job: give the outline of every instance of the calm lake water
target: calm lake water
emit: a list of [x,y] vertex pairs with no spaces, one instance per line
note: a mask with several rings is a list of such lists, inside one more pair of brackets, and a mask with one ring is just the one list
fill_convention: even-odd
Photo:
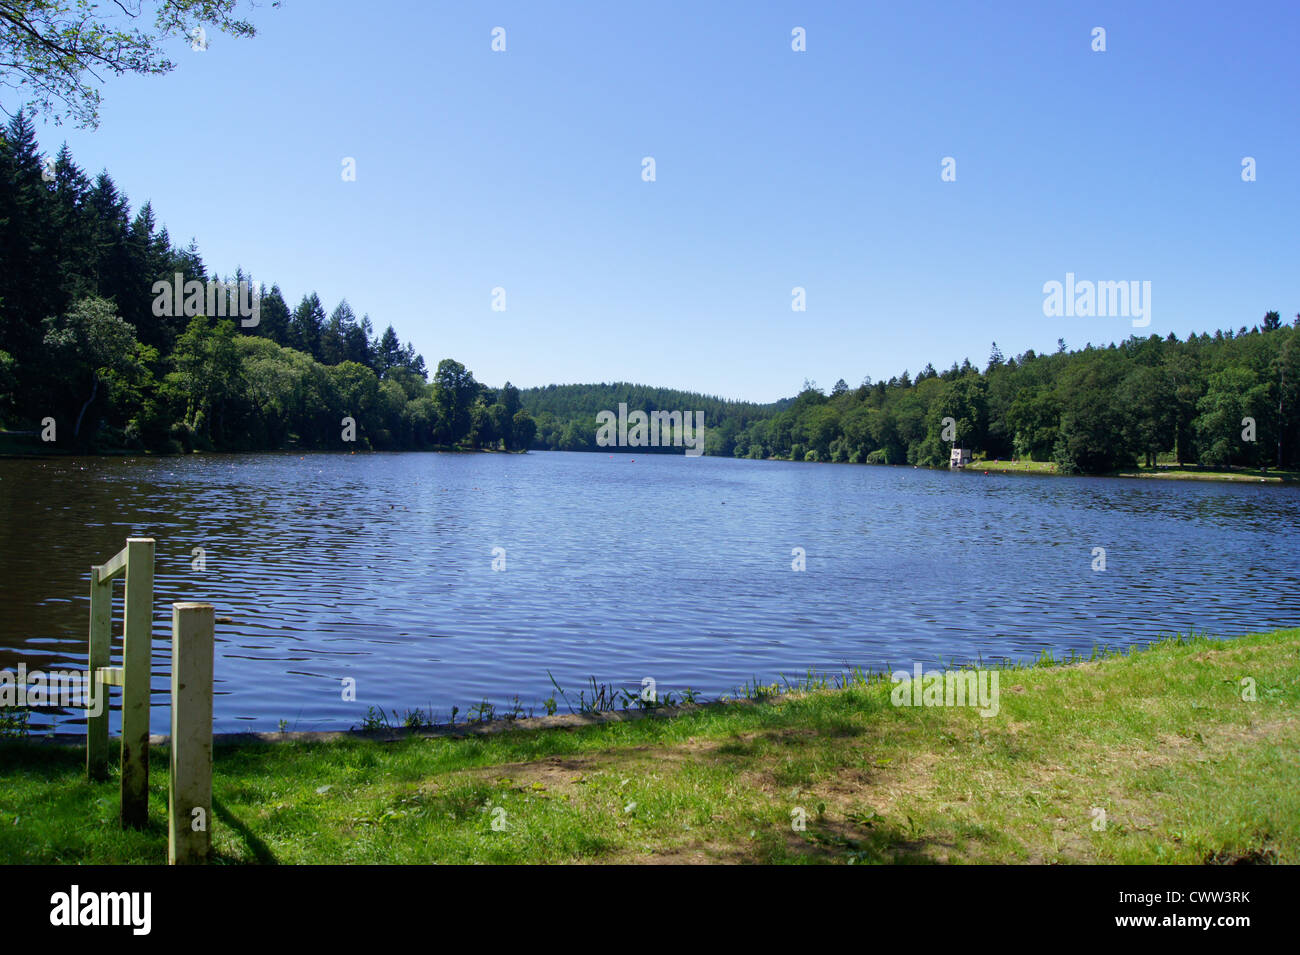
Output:
[[[634,689],[651,676],[662,692],[690,686],[711,697],[747,682],[849,667],[909,669],[914,661],[1009,657],[1117,646],[1177,630],[1231,634],[1300,623],[1300,488],[1191,482],[1045,478],[655,455],[552,453],[520,455],[406,453],[0,460],[0,668],[82,668],[85,664],[90,564],[106,561],[131,535],[157,538],[153,730],[166,733],[171,601],[206,600],[235,622],[218,625],[216,730],[345,728],[361,721],[368,707],[434,709],[440,720],[485,698],[503,708],[514,697],[537,710],[552,690],[548,669],[574,700],[588,676]],[[1092,571],[1093,547],[1106,548],[1106,572]],[[806,571],[792,571],[792,548],[806,550]],[[356,679],[357,702],[343,702],[341,684]],[[505,570],[493,571],[493,548],[505,548]],[[191,569],[196,547],[204,550],[206,570]],[[61,731],[78,728],[71,714],[58,720]]]

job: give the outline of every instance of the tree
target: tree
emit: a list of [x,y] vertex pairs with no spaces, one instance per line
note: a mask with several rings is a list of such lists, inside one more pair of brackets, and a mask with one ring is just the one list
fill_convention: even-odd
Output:
[[1256,373],[1245,367],[1233,367],[1210,375],[1206,392],[1197,405],[1200,413],[1195,422],[1200,450],[1200,463],[1215,466],[1226,466],[1242,458],[1245,452],[1242,437],[1242,419],[1248,415],[1246,397],[1258,383]]
[[[0,292],[0,348],[10,353],[22,369],[31,367],[44,333],[41,322],[45,316],[64,313],[73,302],[63,292],[67,284],[61,265],[58,206],[42,177],[42,160],[31,122],[21,111],[8,125],[0,141],[0,226]],[[92,294],[94,290],[86,289],[82,294]]]
[[1143,365],[1135,368],[1121,384],[1117,397],[1130,417],[1135,449],[1145,455],[1147,466],[1154,467],[1159,453],[1173,448],[1176,440],[1177,408],[1170,379],[1165,369],[1160,366]]
[[1050,459],[1057,442],[1060,417],[1060,410],[1054,390],[1050,387],[1026,383],[1021,386],[1006,413],[1006,428],[1013,437],[1013,451],[1017,457],[1032,460],[1045,461]]
[[444,359],[439,363],[433,382],[433,401],[437,412],[440,443],[451,445],[458,444],[469,435],[471,428],[470,411],[480,388],[472,374],[462,364],[451,359]]
[[[152,22],[147,21],[145,0],[116,0],[108,14],[101,14],[96,4],[82,0],[4,0],[0,5],[0,85],[26,100],[4,108],[11,114],[28,106],[59,121],[69,116],[81,127],[98,125],[101,95],[91,82],[102,82],[104,74],[165,74],[176,65],[162,54],[163,41],[174,36],[202,36],[208,27],[238,37],[253,37],[256,31],[251,23],[234,15],[240,0],[156,0],[151,4]],[[111,21],[123,13],[133,23],[129,27]]]
[[1005,360],[1002,352],[995,341],[992,344],[986,374],[993,369],[1002,366]]
[[49,351],[52,363],[62,380],[76,382],[74,393],[79,400],[83,395],[73,428],[74,437],[80,437],[84,417],[98,396],[102,377],[107,369],[125,369],[135,356],[136,340],[132,326],[117,316],[112,303],[100,298],[88,298],[80,302],[66,315],[46,318],[44,343]]
[[241,336],[237,342],[241,357],[241,376],[245,384],[245,393],[252,407],[255,419],[252,425],[257,446],[283,446],[289,439],[293,422],[302,419],[303,399],[309,372],[304,362],[309,360],[300,353],[280,346],[260,336]]
[[1106,351],[1085,351],[1072,356],[1074,360],[1057,381],[1057,399],[1061,408],[1059,431],[1054,458],[1063,471],[1106,472],[1132,463],[1133,455],[1130,449],[1130,418],[1114,397],[1124,373],[1117,360],[1108,358]]
[[179,338],[172,359],[174,368],[166,377],[164,382],[169,394],[185,407],[183,423],[203,447],[219,446],[226,437],[225,431],[227,406],[243,389],[241,357],[236,342],[238,336],[233,322],[225,318],[212,325],[201,315],[191,319],[184,334]]
[[955,444],[959,447],[982,447],[988,424],[987,384],[985,379],[975,374],[968,374],[957,380],[945,384],[929,413],[930,427],[935,427],[946,416],[955,420]]
[[[1300,433],[1300,422],[1294,414],[1300,399],[1300,331],[1289,329],[1285,341],[1274,360],[1272,369],[1278,378],[1277,389],[1278,398],[1277,411],[1276,465],[1280,470],[1284,465],[1284,445],[1289,441],[1293,442]],[[1287,410],[1291,410],[1291,419],[1288,423]]]
[[413,345],[408,342],[405,346],[402,353],[402,363],[404,367],[416,373],[422,378],[428,377],[425,364],[423,357],[415,352]]
[[823,404],[811,409],[803,419],[800,427],[795,430],[794,436],[809,449],[817,452],[818,460],[830,460],[830,446],[839,431],[839,416],[833,407]]
[[331,314],[320,334],[320,351],[319,358],[324,365],[336,365],[348,358],[348,348],[349,338],[355,335],[358,330],[355,313],[344,298]]
[[3,424],[12,411],[16,402],[17,382],[17,363],[8,353],[0,350],[0,424]]
[[498,400],[503,404],[508,416],[512,419],[521,407],[519,390],[511,382],[507,381],[503,387]]
[[474,402],[470,410],[470,430],[468,435],[470,443],[473,447],[480,448],[484,447],[495,448],[498,436],[494,423],[494,419],[489,407],[481,395]]
[[360,323],[354,324],[346,329],[344,341],[344,360],[352,361],[373,368],[374,358],[371,346],[371,339],[373,332],[373,326],[368,315],[364,315]]
[[322,338],[325,320],[325,312],[317,294],[313,292],[304,296],[294,312],[290,324],[290,346],[313,356],[319,360],[322,354]]
[[268,293],[263,286],[261,293],[258,317],[259,321],[253,332],[285,347],[291,344],[291,314],[278,285],[273,285]]
[[129,360],[105,367],[101,372],[108,394],[110,424],[121,424],[120,438],[113,434],[113,440],[120,440],[122,444],[136,450],[165,446],[170,422],[165,402],[158,393],[158,382],[153,369],[158,365],[159,354],[157,349],[137,341]]
[[[369,417],[378,400],[378,380],[371,369],[356,362],[345,361],[336,365],[326,367],[326,373],[338,402],[334,410],[338,414],[331,414],[330,420],[335,423],[344,416],[350,416],[360,423]],[[360,447],[368,447],[368,439],[359,434]]]
[[498,441],[504,443],[505,451],[513,450],[513,423],[511,417],[508,413],[505,405],[500,402],[496,402],[487,409],[490,421],[491,432],[493,436],[493,447]]
[[565,427],[559,439],[559,449],[566,451],[584,451],[594,449],[594,433],[593,429],[581,427],[576,421],[570,421]]
[[391,369],[402,366],[402,350],[400,341],[392,325],[388,325],[376,346],[375,363],[377,372],[382,376]]

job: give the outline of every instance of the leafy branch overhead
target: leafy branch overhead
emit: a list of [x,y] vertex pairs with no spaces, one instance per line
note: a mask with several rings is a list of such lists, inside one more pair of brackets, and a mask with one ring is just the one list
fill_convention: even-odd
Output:
[[100,85],[110,76],[162,74],[173,70],[176,64],[165,55],[163,45],[170,38],[195,36],[197,31],[210,29],[238,37],[255,36],[254,24],[236,14],[239,5],[256,6],[253,0],[108,0],[0,0],[0,109],[11,116],[26,108],[52,117],[57,124],[69,117],[82,127],[99,125]]

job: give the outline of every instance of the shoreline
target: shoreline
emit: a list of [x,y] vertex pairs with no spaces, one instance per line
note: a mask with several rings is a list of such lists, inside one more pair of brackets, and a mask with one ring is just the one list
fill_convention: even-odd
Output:
[[992,473],[1055,477],[1101,477],[1130,479],[1215,481],[1225,483],[1250,483],[1289,484],[1300,483],[1300,472],[1236,468],[1224,470],[1194,465],[1158,465],[1152,469],[1143,467],[1106,472],[1090,473],[1062,474],[1053,462],[973,461],[960,470]]
[[[1287,485],[1300,484],[1300,471],[1233,468],[1225,470],[1193,465],[1158,465],[1152,470],[1143,467],[1109,472],[1062,474],[1053,462],[975,461],[962,468],[924,467],[932,471],[954,470],[1031,476],[1109,478],[1149,480],[1187,480],[1226,483]],[[0,460],[41,460],[51,458],[186,458],[195,456],[290,455],[422,454],[508,454],[551,453],[553,449],[530,449],[517,451],[483,448],[434,447],[423,449],[379,449],[371,448],[351,450],[312,449],[212,450],[176,452],[120,449],[93,451],[70,451],[58,449],[13,451],[0,448]],[[706,454],[701,456],[730,460],[760,460],[767,462],[809,464],[836,464],[851,466],[849,462],[795,462],[780,458],[755,459]],[[862,463],[855,466],[918,469],[919,465]],[[559,453],[604,454],[608,449]],[[617,453],[635,453],[620,449]]]
[[[983,714],[973,705],[910,702],[885,678],[863,674],[841,686],[810,686],[782,694],[775,685],[753,699],[600,716],[571,715],[373,734],[267,734],[221,739],[214,748],[214,854],[216,863],[847,863],[1211,864],[1300,862],[1300,627],[1228,638],[1170,637],[1081,660],[1007,664],[986,669],[1001,676],[995,713]],[[147,829],[123,832],[117,822],[117,780],[86,782],[82,746],[0,741],[0,863],[157,863],[166,857],[166,757],[155,756]]]

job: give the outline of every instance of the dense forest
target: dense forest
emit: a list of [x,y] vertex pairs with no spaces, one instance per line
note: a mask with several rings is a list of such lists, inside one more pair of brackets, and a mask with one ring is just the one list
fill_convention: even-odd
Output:
[[1300,314],[1289,327],[1274,310],[1253,327],[1201,335],[1132,338],[1120,344],[1069,351],[1061,341],[1055,354],[1003,357],[995,342],[984,370],[966,361],[940,373],[928,364],[914,379],[906,372],[885,382],[866,380],[853,389],[840,379],[828,394],[808,382],[797,397],[765,406],[630,385],[553,386],[522,391],[523,403],[538,421],[537,446],[566,450],[656,450],[596,447],[594,414],[626,402],[630,408],[705,410],[707,454],[781,460],[945,466],[954,443],[990,459],[1052,461],[1064,472],[1099,473],[1171,457],[1183,464],[1300,468]]
[[[424,360],[388,326],[381,335],[344,300],[329,313],[313,291],[291,309],[278,286],[261,283],[257,323],[246,326],[235,307],[158,315],[155,282],[213,282],[196,246],[177,247],[147,202],[134,213],[106,171],[90,180],[64,148],[49,161],[41,157],[30,120],[20,111],[0,134],[0,426],[72,450],[422,449],[443,448],[598,450],[595,415],[624,403],[631,409],[704,412],[705,454],[804,461],[944,465],[954,442],[990,458],[1054,461],[1065,471],[1101,472],[1167,457],[1210,466],[1300,467],[1300,316],[1289,326],[1272,310],[1255,326],[1213,333],[1130,339],[1120,344],[1004,358],[995,344],[983,370],[969,363],[849,387],[842,379],[827,393],[808,382],[796,397],[765,405],[624,383],[488,388],[456,360],[441,360],[430,379]],[[684,453],[679,447],[607,450]],[[225,283],[253,282],[238,269]]]
[[[0,135],[0,426],[38,434],[57,449],[216,450],[474,447],[528,449],[536,428],[509,382],[499,390],[483,387],[463,365],[450,359],[440,362],[430,383],[423,358],[401,342],[391,325],[376,336],[369,315],[358,316],[345,300],[328,313],[313,291],[291,311],[278,286],[261,284],[256,324],[246,328],[234,301],[221,309],[233,318],[156,314],[156,281],[212,282],[195,244],[176,247],[147,202],[132,216],[129,204],[105,171],[91,181],[64,148],[54,158],[42,159],[30,120],[20,111]],[[223,280],[234,285],[254,280],[239,271]]]
[[619,382],[612,384],[586,385],[552,385],[521,390],[521,402],[536,421],[537,433],[534,446],[551,450],[582,451],[636,451],[640,453],[684,453],[680,446],[634,448],[598,447],[595,417],[601,411],[617,412],[620,403],[645,412],[661,411],[704,412],[705,428],[704,454],[730,456],[736,437],[743,429],[790,405],[793,398],[766,405],[724,399],[695,393]]
[[1053,461],[1065,472],[1100,473],[1169,457],[1189,465],[1300,468],[1300,314],[1289,327],[1274,310],[1258,326],[1208,335],[1134,337],[1117,345],[1068,351],[1063,341],[1055,354],[1004,358],[995,344],[983,371],[965,362],[939,374],[929,364],[912,380],[907,372],[886,382],[863,381],[856,389],[839,380],[828,396],[814,386],[806,387],[790,406],[746,427],[717,452],[755,458],[930,465],[946,465],[953,442],[993,459]]

